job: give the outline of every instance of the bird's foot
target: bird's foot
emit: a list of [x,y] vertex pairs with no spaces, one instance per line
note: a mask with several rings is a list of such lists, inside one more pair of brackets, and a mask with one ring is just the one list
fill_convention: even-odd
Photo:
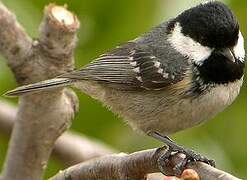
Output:
[[190,162],[194,162],[198,161],[203,162],[212,166],[215,167],[215,161],[213,160],[211,160],[197,153],[192,150],[188,149],[178,145],[168,137],[167,136],[163,136],[157,133],[153,133],[149,135],[165,143],[168,147],[169,148],[167,152],[166,151],[163,155],[162,154],[158,160],[158,165],[160,170],[164,175],[165,173],[165,169],[164,169],[167,165],[168,160],[169,162],[169,158],[170,158],[176,154],[181,153],[185,155],[185,157],[182,162],[176,165],[173,170],[176,176],[180,176],[186,167],[186,165]]

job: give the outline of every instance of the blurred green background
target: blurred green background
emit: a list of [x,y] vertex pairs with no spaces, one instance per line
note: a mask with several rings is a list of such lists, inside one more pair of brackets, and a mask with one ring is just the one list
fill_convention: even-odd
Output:
[[[89,62],[97,56],[121,43],[134,38],[152,27],[169,18],[175,16],[180,12],[202,1],[182,0],[95,0],[44,0],[40,1],[32,0],[2,0],[2,2],[16,14],[18,19],[32,37],[37,37],[39,24],[42,18],[42,14],[44,6],[50,3],[67,4],[70,10],[77,14],[81,22],[81,28],[78,34],[79,39],[76,54],[76,66],[79,67]],[[184,131],[173,136],[178,143],[192,148],[216,160],[218,167],[243,178],[247,178],[247,142],[244,140],[247,136],[247,113],[246,109],[247,97],[246,82],[239,97],[232,106],[228,108],[211,121],[199,127]],[[130,152],[163,145],[162,144],[148,137],[137,134],[130,129],[127,124],[120,120],[108,110],[99,103],[82,93],[78,93],[80,100],[80,110],[73,122],[71,129],[101,140],[115,148],[125,152]],[[246,15],[247,4],[247,0],[229,0],[224,1],[233,9],[239,20],[243,34],[246,35],[247,31],[247,13]],[[0,58],[0,95],[16,86],[14,79],[3,58]],[[0,172],[6,153],[8,140],[6,136],[0,135]],[[63,166],[51,158],[46,175],[46,177],[53,175]],[[17,101],[10,99],[15,103]]]

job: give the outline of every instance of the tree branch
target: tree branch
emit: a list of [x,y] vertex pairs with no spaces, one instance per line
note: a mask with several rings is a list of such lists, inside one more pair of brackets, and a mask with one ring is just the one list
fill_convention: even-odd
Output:
[[[40,36],[39,40],[32,42],[16,20],[11,12],[2,4],[0,4],[0,21],[1,27],[0,32],[0,51],[5,57],[19,84],[26,84],[50,78],[73,69],[74,61],[73,55],[76,39],[76,31],[79,27],[79,22],[74,14],[70,12],[64,7],[50,5],[45,8],[43,21],[40,27]],[[61,89],[24,96],[20,98],[16,122],[13,130],[9,147],[3,171],[3,179],[13,180],[20,179],[30,180],[37,179],[41,179],[54,144],[56,140],[70,125],[78,105],[77,98],[75,94],[70,91]]]
[[53,153],[54,157],[55,157],[60,161],[67,166],[75,165],[75,164],[79,163],[98,157],[109,154],[111,154],[117,151],[100,142],[93,139],[89,139],[89,138],[80,134],[75,133],[71,132],[66,132],[57,140],[54,146]]
[[12,105],[4,101],[0,101],[0,133],[3,133],[4,136],[5,134],[10,135],[11,133],[12,127],[13,129],[15,119],[16,117],[17,109]]
[[[129,155],[125,154],[112,155],[103,157],[82,163],[71,167],[65,170],[61,171],[56,175],[49,180],[68,180],[66,179],[75,180],[87,180],[85,179],[95,180],[99,179],[104,180],[127,180],[125,179],[145,180],[148,173],[152,173],[159,172],[157,161],[161,154],[165,153],[167,149],[164,148],[160,149],[155,149],[142,151],[130,154]],[[199,162],[195,163],[190,163],[187,168],[195,170],[198,174],[201,180],[210,180],[214,179],[229,180],[239,180],[239,179],[225,172],[212,167],[204,163]],[[181,163],[184,158],[184,154],[178,154],[169,159],[169,162],[165,168],[167,175],[174,175],[174,168],[177,164]],[[190,180],[191,178],[186,177]]]
[[[72,132],[66,132],[58,138],[56,142],[52,151],[52,154],[56,159],[62,163],[67,166],[71,166],[85,161],[93,158],[109,154],[111,154],[117,151],[112,148],[111,148],[99,141],[94,140],[85,136],[84,135]],[[7,135],[9,136],[14,125],[16,116],[17,110],[14,106],[9,103],[4,101],[0,101],[0,131],[3,135]]]
[[24,63],[26,57],[30,52],[30,50],[32,46],[32,40],[26,33],[22,27],[16,20],[15,14],[11,13],[0,1],[0,25],[1,23],[0,30],[0,52],[1,52],[3,56],[5,56],[8,61],[7,62],[10,67],[14,72],[16,68],[16,67]]

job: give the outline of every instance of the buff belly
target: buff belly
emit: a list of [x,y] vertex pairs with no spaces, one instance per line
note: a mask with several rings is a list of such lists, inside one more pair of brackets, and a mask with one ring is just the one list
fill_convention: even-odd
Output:
[[205,121],[210,119],[223,110],[233,102],[238,95],[242,84],[242,79],[233,83],[226,85],[221,85],[211,89],[206,93],[195,98],[182,98],[178,95],[182,92],[158,91],[142,91],[138,92],[122,91],[111,88],[109,88],[105,91],[106,87],[102,88],[102,86],[96,83],[88,82],[81,83],[76,85],[79,89],[102,102],[113,112],[119,115],[131,125],[135,129],[147,133],[156,131],[164,135],[168,135],[197,125]]

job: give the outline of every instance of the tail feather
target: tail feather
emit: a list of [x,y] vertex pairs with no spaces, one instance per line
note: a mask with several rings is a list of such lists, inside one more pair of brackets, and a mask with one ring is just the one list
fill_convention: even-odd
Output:
[[74,83],[76,81],[68,78],[55,78],[53,79],[47,80],[39,82],[32,84],[21,86],[13,90],[11,90],[5,93],[4,95],[9,97],[13,97],[20,96],[27,93],[33,92],[37,92],[43,90],[51,89],[60,87],[64,87]]

